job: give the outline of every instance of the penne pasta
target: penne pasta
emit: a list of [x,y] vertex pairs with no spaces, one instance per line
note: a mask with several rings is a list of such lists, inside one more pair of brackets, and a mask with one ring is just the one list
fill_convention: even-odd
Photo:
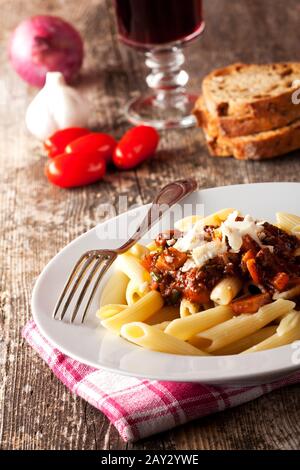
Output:
[[179,339],[169,335],[157,328],[141,322],[134,322],[123,325],[121,329],[121,336],[133,343],[143,347],[154,351],[172,354],[187,355],[193,355],[204,356],[208,354]]
[[295,303],[288,300],[279,299],[279,300],[260,308],[258,312],[254,314],[244,314],[217,325],[198,335],[202,340],[206,340],[206,350],[210,353],[214,352],[226,346],[252,334],[262,328],[276,319],[276,318],[289,312],[295,307]]
[[242,281],[235,277],[226,277],[215,286],[211,293],[210,298],[214,302],[219,305],[229,305],[239,292],[242,287]]
[[236,209],[228,208],[226,208],[202,218],[199,222],[202,226],[208,225],[219,226],[223,221],[227,219],[227,218],[231,213],[236,211]]
[[145,294],[145,293],[149,291],[149,287],[147,283],[141,284],[136,284],[134,280],[130,280],[127,286],[126,291],[126,303],[130,306],[132,305],[142,298]]
[[152,291],[148,293],[133,305],[128,307],[122,311],[118,313],[112,317],[102,321],[102,325],[115,333],[119,333],[121,328],[124,324],[136,321],[140,321],[139,322],[147,320],[149,317],[162,308],[163,304],[163,300],[160,294],[156,291]]
[[129,279],[134,281],[136,285],[143,286],[150,282],[150,275],[148,271],[143,267],[138,259],[133,255],[128,252],[118,256],[116,262],[118,269],[124,273]]
[[130,254],[131,254],[137,258],[140,259],[144,256],[150,253],[150,251],[147,247],[137,243],[136,244],[132,246],[128,252]]
[[296,226],[292,229],[292,233],[299,238],[300,236],[300,224]]
[[173,320],[166,329],[166,333],[176,337],[183,340],[187,340],[194,336],[198,333],[202,331],[206,330],[218,324],[226,321],[233,317],[233,313],[230,307],[224,306],[220,306],[201,312],[200,312],[188,317]]
[[277,224],[280,229],[292,232],[295,227],[300,225],[300,217],[298,216],[282,212],[277,212],[276,215]]
[[171,321],[179,317],[179,309],[178,307],[170,306],[164,306],[163,308],[153,314],[147,321],[148,324],[152,325],[161,323],[165,321]]
[[222,355],[231,355],[238,354],[250,348],[263,341],[271,336],[276,333],[277,325],[273,325],[271,326],[267,326],[259,330],[252,334],[241,339],[218,350],[216,350],[214,354],[221,356]]
[[196,223],[202,219],[202,217],[197,215],[191,215],[193,216],[188,216],[175,222],[174,226],[175,228],[176,229],[184,233],[191,229],[195,223]]
[[155,241],[153,241],[146,246],[146,248],[150,251],[148,252],[156,251],[158,250],[158,246],[156,245]]
[[124,310],[128,307],[127,305],[119,304],[108,304],[101,307],[100,308],[96,313],[97,317],[103,320],[107,318],[110,318]]
[[241,215],[236,209],[226,208],[205,217],[193,215],[180,220],[175,224],[175,231],[166,231],[146,247],[137,243],[128,251],[117,258],[116,264],[119,270],[111,278],[103,290],[97,315],[104,327],[119,335],[122,330],[124,337],[136,344],[149,349],[177,354],[202,354],[228,355],[261,350],[286,344],[299,336],[299,315],[293,310],[300,295],[299,273],[300,239],[300,217],[282,212],[277,213],[277,226],[249,215]]
[[164,321],[164,322],[157,324],[152,325],[156,328],[157,328],[162,331],[164,331],[170,323],[170,321]]
[[290,300],[291,299],[295,298],[300,295],[300,285],[298,285],[294,287],[285,292],[277,293],[273,295],[273,300],[284,299]]
[[183,299],[180,303],[180,317],[183,318],[184,318],[199,312],[201,310],[198,304],[191,302],[188,300],[187,299]]
[[295,341],[300,340],[300,312],[293,311],[286,316],[281,322],[275,334],[256,345],[243,352],[246,353],[250,353],[267,350],[268,349],[275,348],[289,344]]
[[100,299],[100,307],[109,304],[126,304],[126,290],[129,280],[129,278],[124,273],[120,271],[115,271],[111,276],[104,287]]
[[288,316],[290,312],[286,313],[276,318],[273,322],[273,323],[276,327],[277,328],[279,324],[280,324],[282,320]]
[[296,311],[291,311],[287,316],[283,318],[279,325],[277,329],[277,333],[280,337],[284,335],[289,331],[300,325],[300,312]]

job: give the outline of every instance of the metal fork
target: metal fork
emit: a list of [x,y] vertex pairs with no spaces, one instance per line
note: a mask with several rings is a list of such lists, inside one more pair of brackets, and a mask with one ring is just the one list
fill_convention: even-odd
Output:
[[[90,285],[94,281],[90,296],[87,301],[86,306],[81,321],[83,323],[89,308],[94,297],[101,279],[118,256],[131,248],[143,235],[147,233],[150,229],[162,216],[169,208],[197,189],[197,182],[193,179],[179,180],[165,186],[158,194],[153,201],[146,216],[132,237],[124,244],[120,247],[114,250],[107,250],[105,249],[88,251],[81,256],[70,275],[68,280],[64,287],[53,313],[53,317],[63,321],[72,300],[77,292],[79,294],[70,320],[71,324],[76,318]],[[83,286],[79,293],[79,288],[82,284]],[[58,317],[59,310],[61,312]]]

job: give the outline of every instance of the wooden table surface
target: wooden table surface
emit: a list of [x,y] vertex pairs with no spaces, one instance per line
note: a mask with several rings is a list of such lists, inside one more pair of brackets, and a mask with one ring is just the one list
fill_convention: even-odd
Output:
[[[30,299],[34,281],[44,266],[64,245],[109,216],[107,203],[116,204],[120,195],[128,195],[131,203],[148,203],[161,186],[179,177],[195,176],[201,187],[268,181],[299,181],[300,152],[269,162],[241,162],[230,159],[210,159],[198,130],[170,131],[163,134],[160,150],[154,160],[144,164],[137,170],[124,173],[109,172],[104,181],[86,188],[65,191],[49,185],[43,176],[44,158],[40,144],[25,131],[24,118],[26,107],[36,91],[24,83],[12,70],[7,60],[6,46],[10,33],[20,20],[33,14],[48,13],[59,15],[74,23],[83,35],[86,47],[85,63],[78,86],[93,102],[95,126],[120,136],[127,126],[121,111],[130,95],[144,87],[144,67],[135,52],[119,46],[116,35],[111,0],[30,0],[0,0],[0,156],[1,162],[0,223],[0,273],[1,277],[0,304],[1,325],[0,338],[1,415],[0,428],[2,449],[245,449],[299,449],[300,421],[300,385],[280,390],[243,406],[205,418],[136,444],[125,444],[104,416],[84,401],[71,395],[36,354],[23,341],[20,334],[21,328],[31,316]],[[203,75],[212,69],[236,61],[275,61],[300,59],[300,3],[296,0],[205,0],[206,32],[200,40],[189,46],[187,67],[191,74],[191,86],[198,92]]]

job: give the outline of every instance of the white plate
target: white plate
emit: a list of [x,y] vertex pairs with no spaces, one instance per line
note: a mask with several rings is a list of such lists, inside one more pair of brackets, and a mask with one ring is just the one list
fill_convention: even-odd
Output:
[[[85,323],[76,325],[52,319],[52,313],[55,303],[71,269],[80,255],[87,250],[98,248],[114,248],[120,244],[121,239],[107,239],[113,235],[109,231],[117,220],[122,228],[130,223],[132,228],[137,225],[147,210],[145,205],[136,210],[123,214],[100,225],[79,237],[67,246],[49,262],[39,277],[33,290],[32,303],[33,316],[41,332],[60,350],[75,359],[97,368],[103,368],[121,374],[144,378],[171,381],[199,382],[214,384],[248,385],[268,382],[288,374],[300,367],[295,360],[295,349],[290,345],[273,350],[240,356],[204,357],[177,356],[144,350],[104,330],[95,316],[95,312],[98,308],[99,294],[91,308]],[[255,217],[274,221],[276,211],[287,211],[291,213],[300,213],[300,183],[264,183],[260,184],[230,186],[198,191],[182,203],[204,204],[205,215],[225,207],[235,207],[243,212],[253,214]],[[106,237],[104,242],[99,240],[99,234],[102,239]]]

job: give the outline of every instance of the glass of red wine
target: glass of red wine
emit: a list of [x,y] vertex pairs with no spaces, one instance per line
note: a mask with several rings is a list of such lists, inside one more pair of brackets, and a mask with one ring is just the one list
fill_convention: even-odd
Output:
[[190,41],[198,37],[204,30],[204,24],[202,12],[202,0],[115,0],[115,4],[119,35],[122,42],[143,52],[146,58],[145,62],[150,71],[146,81],[150,89],[148,93],[129,102],[126,107],[126,115],[130,122],[137,124],[146,124],[161,129],[180,127],[189,127],[195,125],[195,120],[191,112],[196,98],[185,90],[189,77],[186,71],[182,69],[185,59],[183,51],[183,46]]

